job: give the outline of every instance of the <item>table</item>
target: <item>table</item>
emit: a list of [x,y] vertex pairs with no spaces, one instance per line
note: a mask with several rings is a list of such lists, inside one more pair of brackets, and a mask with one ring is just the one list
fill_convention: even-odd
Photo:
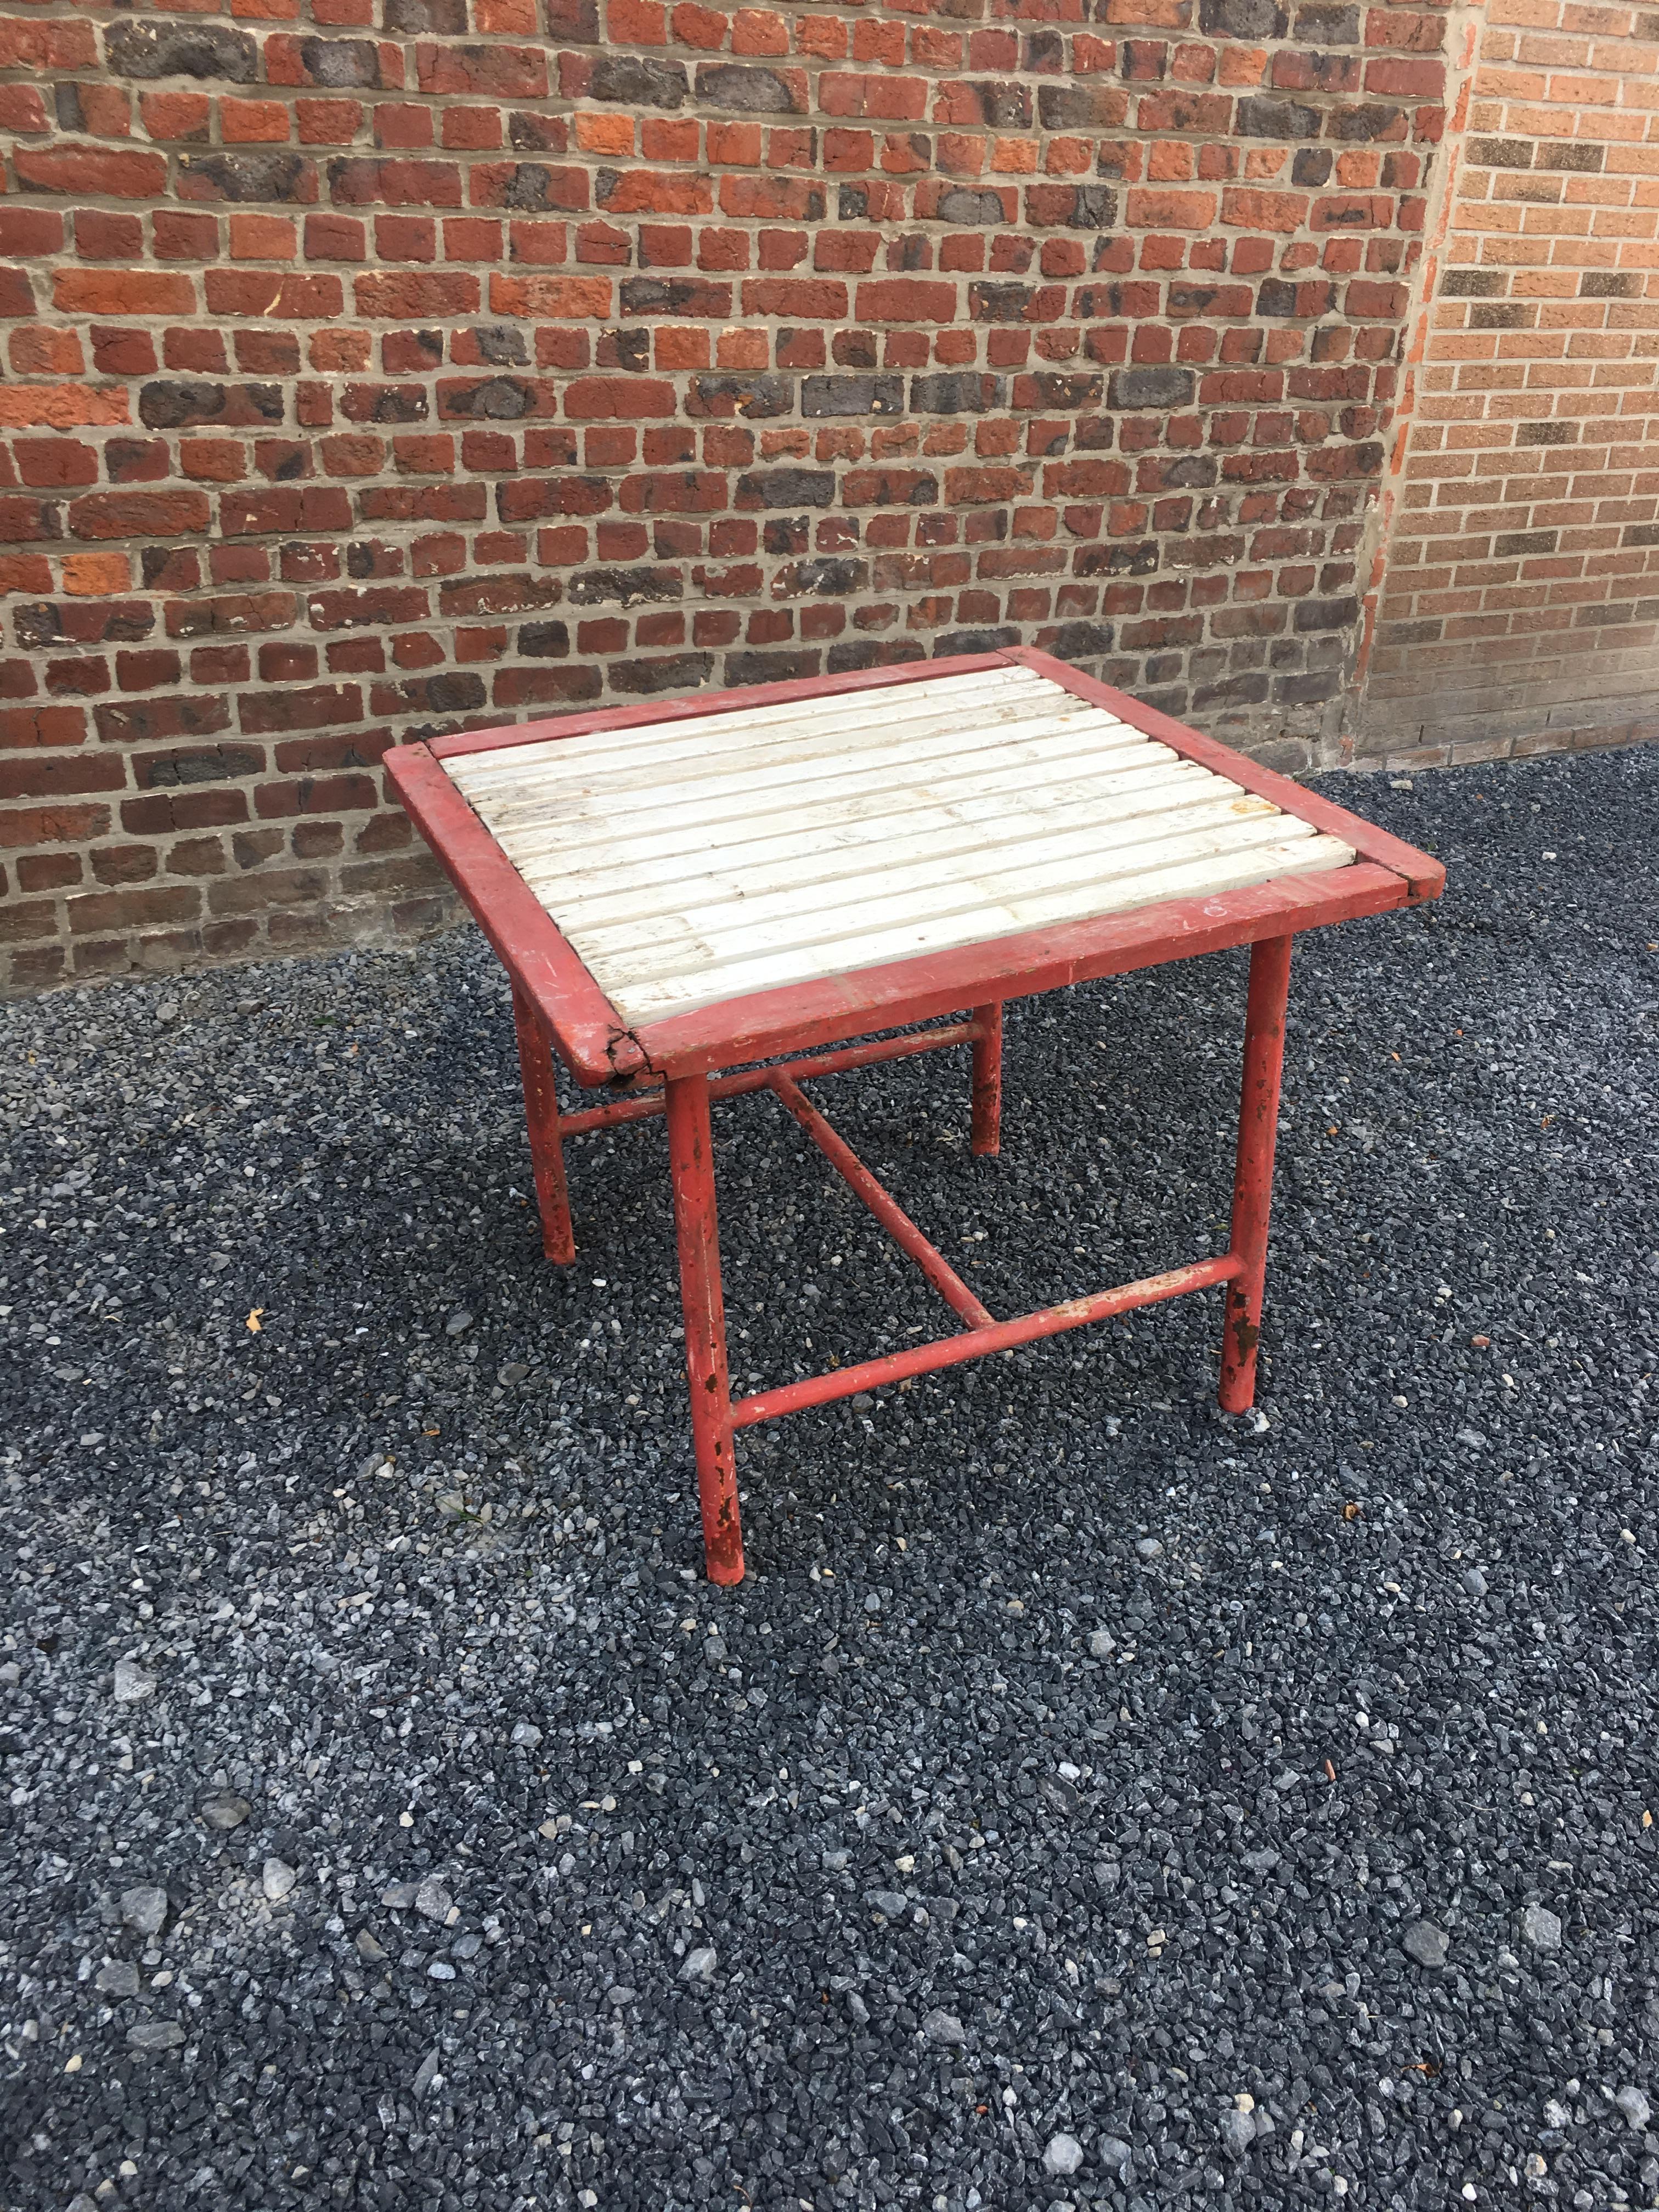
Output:
[[[662,1114],[667,1123],[695,1451],[708,1571],[720,1583],[743,1577],[734,1439],[744,1427],[1212,1285],[1224,1286],[1220,1404],[1240,1413],[1254,1403],[1291,941],[1297,931],[1432,899],[1444,884],[1441,864],[1320,797],[1040,652],[1018,648],[597,712],[405,745],[386,756],[391,781],[501,960],[509,975],[544,1253],[561,1264],[575,1256],[562,1145],[590,1130]],[[971,1149],[998,1151],[1003,1004],[1009,999],[1248,942],[1251,949],[1231,1226],[1227,1252],[1012,1319],[998,1320],[842,1140],[800,1087],[806,1079],[960,1044],[971,1048]],[[763,1089],[773,1092],[965,1324],[956,1334],[733,1400],[729,1389],[711,1138],[711,1101]],[[581,1085],[617,1093],[599,1107],[563,1112],[555,1090],[555,1052]]]

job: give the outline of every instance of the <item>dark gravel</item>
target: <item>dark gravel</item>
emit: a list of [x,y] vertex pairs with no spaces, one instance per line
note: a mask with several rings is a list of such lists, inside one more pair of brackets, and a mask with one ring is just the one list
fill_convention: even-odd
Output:
[[[502,981],[476,939],[58,996],[7,1010],[3,1434],[3,2205],[36,2208],[782,2208],[1272,2205],[1651,2204],[1659,2195],[1655,1739],[1659,1413],[1655,1400],[1658,750],[1331,786],[1450,864],[1444,905],[1325,933],[1298,953],[1261,1425],[1213,1410],[1217,1300],[1206,1297],[750,1435],[741,1446],[752,1575],[735,1593],[699,1579],[660,1127],[574,1152],[580,1263],[562,1275],[539,1260]],[[819,1092],[839,1124],[1005,1311],[1212,1249],[1224,1215],[1243,961],[1228,956],[1012,1009],[1005,1158],[969,1158],[965,1069],[953,1059],[842,1079]],[[938,1328],[943,1311],[763,1097],[721,1109],[728,1287],[737,1372],[774,1378]]]

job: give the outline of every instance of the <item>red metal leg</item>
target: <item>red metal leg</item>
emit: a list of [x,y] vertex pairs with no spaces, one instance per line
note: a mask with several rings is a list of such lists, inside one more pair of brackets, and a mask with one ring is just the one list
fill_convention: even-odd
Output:
[[531,1002],[515,989],[514,995],[514,1012],[533,1174],[543,1229],[544,1252],[547,1259],[564,1265],[574,1261],[575,1252],[563,1162],[561,1124],[551,1056],[551,1036]]
[[1287,936],[1256,941],[1252,949],[1247,1006],[1245,1043],[1230,1249],[1239,1271],[1226,1286],[1219,1401],[1225,1411],[1242,1414],[1253,1404],[1262,1305],[1292,939]]
[[974,1009],[973,1019],[977,1028],[972,1054],[971,1152],[977,1155],[996,1155],[1000,1148],[1003,1026],[1003,1008],[1000,1002]]
[[716,1583],[736,1584],[744,1571],[738,1509],[720,1271],[708,1079],[700,1074],[666,1083],[666,1116],[680,1269],[693,1433],[708,1574]]

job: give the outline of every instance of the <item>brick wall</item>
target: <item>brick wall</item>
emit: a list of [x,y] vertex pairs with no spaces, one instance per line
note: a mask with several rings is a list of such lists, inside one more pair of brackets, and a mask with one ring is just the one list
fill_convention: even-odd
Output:
[[0,215],[0,856],[9,987],[429,929],[445,902],[376,769],[395,738],[647,694],[866,665],[1007,641],[1039,644],[1293,766],[1333,741],[1357,642],[1358,592],[1444,111],[1443,11],[1348,0],[971,0],[726,9],[696,0],[234,0],[152,14],[49,3],[0,22],[0,118],[8,139]]
[[1420,366],[1414,370],[1403,471],[1390,488],[1376,626],[1358,732],[1361,754],[1431,763],[1659,735],[1659,14],[1567,0],[1491,0],[1482,23],[1443,246],[1437,243]]

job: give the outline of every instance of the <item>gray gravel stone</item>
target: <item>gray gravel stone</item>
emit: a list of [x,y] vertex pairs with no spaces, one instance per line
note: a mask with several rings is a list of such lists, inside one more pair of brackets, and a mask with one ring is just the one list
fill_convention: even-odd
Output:
[[1640,2087],[1626,2084],[1616,2092],[1613,2101],[1632,2129],[1638,2131],[1645,2130],[1653,2114],[1649,2099]]
[[118,1960],[107,1962],[100,1969],[95,1978],[95,1984],[99,1990],[118,1999],[137,1995],[141,1985],[139,1972],[136,1966],[128,1960]]
[[159,1932],[165,1923],[169,1908],[167,1892],[160,1886],[146,1884],[131,1887],[123,1892],[120,1899],[120,1917],[123,1923],[136,1933],[149,1936]]
[[921,2024],[923,2033],[930,2042],[944,2046],[955,2047],[964,2045],[967,2040],[966,2032],[959,2016],[935,2007],[924,2015]]
[[1438,1968],[1445,1965],[1449,1951],[1449,1937],[1435,1923],[1425,1920],[1414,1923],[1405,1931],[1403,1947],[1408,1954],[1420,1965],[1429,1968]]
[[201,1807],[201,1816],[205,1824],[219,1832],[231,1832],[246,1820],[252,1808],[247,1800],[230,1791],[216,1791],[205,1799]]
[[278,1857],[268,1856],[264,1863],[262,1873],[262,1885],[264,1896],[269,1901],[278,1902],[286,1899],[294,1889],[298,1880],[297,1870]]
[[157,1686],[157,1678],[130,1658],[117,1660],[113,1671],[113,1695],[117,1703],[137,1704],[153,1697]]
[[1537,1950],[1546,1953],[1558,1953],[1561,1948],[1563,1929],[1560,1917],[1547,1907],[1533,1900],[1526,1905],[1522,1917],[1522,1934],[1526,1942]]
[[685,1957],[681,1968],[682,1978],[689,1981],[708,1983],[713,1980],[718,1961],[718,1953],[714,1946],[702,1946],[690,1951]]
[[141,2052],[157,2054],[164,2053],[182,2045],[185,2039],[185,2031],[180,2024],[173,2021],[134,2022],[126,2031],[126,2041],[131,2048]]

